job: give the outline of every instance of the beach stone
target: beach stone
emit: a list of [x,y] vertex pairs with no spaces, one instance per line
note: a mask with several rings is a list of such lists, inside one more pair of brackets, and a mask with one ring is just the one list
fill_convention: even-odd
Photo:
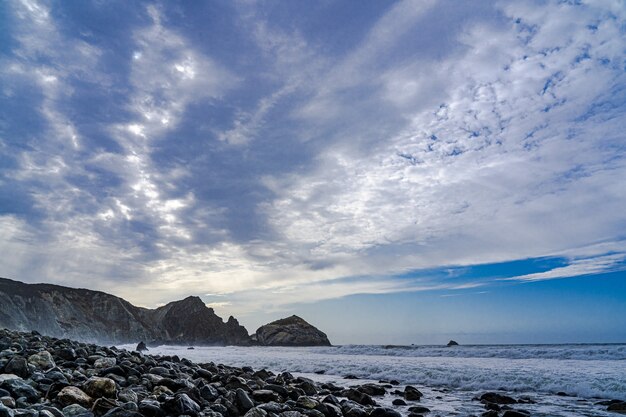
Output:
[[407,385],[404,390],[403,395],[406,400],[413,401],[419,401],[423,395],[418,389],[410,385]]
[[240,410],[247,411],[253,408],[254,407],[254,403],[243,389],[239,388],[235,391],[237,405]]
[[616,402],[614,403],[609,405],[607,409],[607,411],[611,411],[616,412],[622,414],[626,414],[626,402]]
[[55,351],[55,356],[56,356],[66,361],[72,361],[77,360],[78,356],[76,352],[73,348],[62,348]]
[[117,390],[115,382],[109,378],[92,376],[83,385],[84,392],[94,398],[106,397],[111,398],[115,397],[117,393]]
[[65,417],[93,417],[94,414],[89,410],[78,404],[72,404],[63,408],[62,412]]
[[274,401],[279,401],[279,395],[273,391],[271,390],[263,389],[261,390],[254,390],[252,394],[254,400],[264,403],[266,403]]
[[343,391],[342,393],[345,397],[362,405],[376,405],[376,403],[369,395],[359,391],[355,389],[350,388],[350,389]]
[[95,400],[91,409],[96,416],[101,416],[113,409],[121,406],[122,404],[115,400],[110,398],[102,397]]
[[385,407],[376,407],[371,410],[368,415],[371,417],[402,417],[402,415],[397,411],[393,409]]
[[503,417],[528,417],[530,416],[530,412],[522,410],[506,410],[502,416]]
[[131,389],[124,389],[118,393],[118,398],[120,401],[137,403],[139,398],[138,397],[137,393]]
[[11,409],[2,404],[0,404],[0,417],[14,417],[14,410]]
[[301,396],[297,398],[296,404],[299,408],[300,407],[307,409],[314,409],[319,403],[315,400],[307,396]]
[[58,393],[56,398],[58,402],[65,406],[73,404],[78,404],[85,407],[90,407],[93,401],[93,399],[79,388],[74,386],[67,386]]
[[489,392],[484,394],[479,399],[484,402],[485,401],[490,403],[501,404],[515,404],[518,402],[511,397],[501,394],[493,392]]
[[26,383],[21,378],[17,377],[10,379],[6,380],[0,384],[0,388],[2,388],[10,392],[12,397],[17,399],[23,397],[29,402],[33,403],[38,402],[40,398],[40,394],[30,385]]
[[40,369],[50,369],[56,366],[52,356],[49,351],[42,351],[30,356],[27,362],[33,365]]
[[94,367],[97,368],[110,368],[116,365],[117,362],[115,358],[105,357],[100,357],[94,361]]
[[219,397],[219,393],[215,387],[211,385],[204,385],[200,390],[200,396],[204,399],[208,401],[213,401]]
[[392,401],[392,405],[399,406],[406,406],[407,404],[404,400],[400,399],[395,399]]
[[15,408],[16,404],[15,400],[12,397],[8,396],[2,396],[4,397],[0,397],[0,404],[10,408]]
[[116,407],[107,412],[103,417],[143,417],[142,414],[138,413],[138,412],[125,409],[121,407]]
[[161,407],[158,401],[150,399],[145,399],[140,401],[138,405],[139,412],[144,415],[148,417],[162,417],[166,415],[165,411]]
[[281,417],[303,417],[303,414],[298,411],[285,411],[281,413],[278,415]]
[[381,386],[374,384],[365,384],[358,387],[356,388],[360,391],[371,396],[383,396],[386,394],[386,390]]
[[12,374],[16,375],[23,378],[27,378],[32,373],[25,358],[21,356],[13,356],[6,365],[4,369],[3,373]]
[[498,412],[494,410],[490,410],[481,414],[481,417],[498,417]]
[[186,394],[182,393],[183,394],[177,394],[174,398],[170,399],[165,402],[165,407],[167,411],[171,412],[174,416],[185,415],[196,416],[200,411],[200,406],[194,401]]
[[431,411],[429,408],[422,406],[413,406],[408,408],[408,411],[413,413],[422,414],[427,413]]
[[249,410],[245,413],[244,417],[266,417],[268,413],[264,410],[258,407],[254,407]]

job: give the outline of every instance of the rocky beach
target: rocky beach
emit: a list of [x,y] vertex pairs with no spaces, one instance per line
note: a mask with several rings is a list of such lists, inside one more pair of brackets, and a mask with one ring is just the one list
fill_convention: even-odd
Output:
[[[248,366],[236,367],[213,363],[196,363],[176,355],[152,355],[129,350],[43,336],[36,332],[17,332],[3,329],[0,333],[0,417],[154,417],[177,416],[208,417],[388,417],[438,415],[422,404],[428,395],[412,385],[402,385],[397,381],[361,381],[349,374],[340,379],[346,383],[343,387],[323,378],[317,380],[288,372],[275,373],[265,369],[254,369]],[[533,414],[525,409],[532,406],[534,399],[528,396],[512,396],[494,392],[484,392],[471,401],[483,411],[476,416],[525,417]],[[626,401],[598,401],[597,408],[617,413],[626,411]]]

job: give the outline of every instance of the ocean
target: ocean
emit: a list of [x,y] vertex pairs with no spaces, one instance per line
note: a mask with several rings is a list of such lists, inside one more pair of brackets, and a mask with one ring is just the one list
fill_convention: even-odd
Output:
[[[264,368],[276,372],[287,371],[319,381],[331,381],[344,386],[379,380],[398,380],[402,385],[413,384],[425,394],[420,404],[430,408],[432,416],[479,415],[484,411],[481,404],[473,399],[484,392],[498,390],[516,397],[528,396],[536,403],[519,406],[537,416],[616,416],[597,402],[612,399],[626,400],[626,344],[572,344],[567,345],[475,345],[446,347],[440,346],[393,346],[349,345],[329,347],[196,347],[192,350],[181,346],[163,346],[150,349],[149,354],[176,355],[198,362],[212,362],[235,366],[250,366],[256,369]],[[378,402],[390,406],[394,396],[389,395]],[[360,380],[344,379],[347,375],[355,375]],[[405,407],[393,407],[406,415]],[[121,346],[131,350],[135,346]]]

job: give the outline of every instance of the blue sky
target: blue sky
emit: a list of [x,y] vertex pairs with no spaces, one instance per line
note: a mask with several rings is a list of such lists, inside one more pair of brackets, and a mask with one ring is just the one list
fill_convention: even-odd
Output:
[[335,343],[440,343],[452,338],[475,342],[626,341],[626,141],[626,9],[622,1],[360,1],[72,2],[26,0],[0,3],[0,276],[31,282],[46,282],[104,290],[150,308],[194,293],[223,315],[235,314],[250,331],[267,321],[295,312],[327,331]]

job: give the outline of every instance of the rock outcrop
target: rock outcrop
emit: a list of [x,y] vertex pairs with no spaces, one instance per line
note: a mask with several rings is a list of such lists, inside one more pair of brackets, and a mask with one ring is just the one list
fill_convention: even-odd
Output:
[[446,346],[450,347],[453,346],[458,346],[459,344],[455,341],[454,340],[450,340],[447,344]]
[[273,346],[332,346],[327,337],[327,335],[298,316],[293,316],[275,321],[260,327],[256,332],[256,340],[260,345]]
[[140,341],[154,341],[167,344],[223,345],[231,344],[246,345],[252,343],[247,330],[231,317],[226,323],[209,308],[197,297],[189,297],[183,300],[173,302],[153,310],[137,307],[118,297],[103,292],[45,284],[26,284],[21,282],[0,278],[0,327],[24,331],[35,330],[48,336],[76,339],[93,342],[112,343],[136,343]]

